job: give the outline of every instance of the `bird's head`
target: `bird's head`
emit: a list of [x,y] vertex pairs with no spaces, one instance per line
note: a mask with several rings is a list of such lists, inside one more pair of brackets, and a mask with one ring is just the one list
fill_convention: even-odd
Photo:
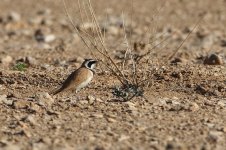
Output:
[[85,67],[93,71],[94,71],[95,68],[98,61],[93,59],[85,59],[82,65],[82,67]]

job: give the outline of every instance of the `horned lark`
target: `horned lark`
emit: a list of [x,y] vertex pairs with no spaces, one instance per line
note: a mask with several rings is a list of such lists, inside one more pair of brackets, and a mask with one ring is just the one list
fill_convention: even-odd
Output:
[[92,79],[95,72],[94,68],[95,68],[97,61],[92,59],[84,59],[86,60],[82,63],[81,67],[76,70],[70,74],[66,80],[65,80],[61,86],[52,92],[50,92],[54,95],[57,94],[61,92],[70,91],[75,91],[76,93],[81,89],[87,86],[88,84]]

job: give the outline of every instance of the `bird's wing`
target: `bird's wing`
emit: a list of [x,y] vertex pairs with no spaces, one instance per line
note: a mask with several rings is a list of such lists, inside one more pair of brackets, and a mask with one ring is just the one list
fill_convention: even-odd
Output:
[[52,92],[49,92],[54,95],[58,94],[59,93],[64,90],[69,89],[68,87],[70,86],[73,81],[73,80],[77,75],[75,74],[78,74],[78,70],[74,70],[76,71],[72,72],[62,84],[63,85],[59,86],[56,90],[55,88]]
[[54,95],[64,90],[65,91],[69,90],[74,89],[85,80],[83,79],[88,77],[86,76],[89,76],[92,72],[89,70],[85,68],[80,68],[70,74],[67,79],[63,82],[61,87],[52,92],[53,94]]
[[85,81],[88,77],[93,75],[92,71],[88,70],[90,69],[85,68],[81,67],[83,68],[78,68],[80,69],[76,70],[74,75],[72,75],[72,79],[68,86],[68,89],[74,89],[79,85],[84,82],[84,79]]

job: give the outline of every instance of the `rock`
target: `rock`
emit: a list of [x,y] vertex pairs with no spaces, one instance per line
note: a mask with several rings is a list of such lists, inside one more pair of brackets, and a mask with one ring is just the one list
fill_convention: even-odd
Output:
[[129,110],[134,111],[138,110],[137,109],[134,103],[130,102],[126,102],[126,104]]
[[172,103],[170,107],[169,106],[169,111],[178,111],[182,110],[184,106],[179,102],[175,100],[172,100]]
[[42,64],[41,67],[43,69],[45,69],[50,71],[54,69],[53,66],[52,66],[48,64]]
[[199,110],[199,108],[200,108],[198,104],[194,102],[192,102],[191,104],[190,102],[189,109],[190,111],[194,112]]
[[223,140],[223,136],[222,138],[223,133],[218,131],[210,131],[208,136],[208,140],[212,142],[216,142],[221,141]]
[[52,42],[56,39],[55,35],[51,34],[50,35],[46,35],[44,38],[44,42],[48,43]]
[[[95,30],[96,26],[95,25],[94,23],[90,22],[86,22],[78,26],[79,30],[86,31],[87,32],[88,31],[93,32],[93,29]],[[95,32],[97,31],[94,31],[94,33]]]
[[13,100],[11,100],[7,99],[7,95],[0,95],[0,104],[7,104],[5,105],[12,106],[13,104]]
[[54,103],[54,99],[46,92],[40,92],[36,94],[35,98],[38,102],[38,104],[42,106],[46,106],[49,107],[50,106]]
[[6,100],[7,102],[7,95],[0,95],[0,102],[1,104],[5,102]]
[[[86,100],[80,100],[78,104],[85,105],[87,105],[89,102]],[[82,106],[81,105],[81,107],[82,107]]]
[[215,126],[215,124],[214,123],[210,123],[206,122],[205,124],[209,129],[213,129]]
[[203,63],[206,65],[222,65],[223,64],[223,60],[222,59],[219,55],[215,54],[210,54],[212,55],[207,56],[204,61]]
[[30,108],[31,111],[39,113],[42,112],[42,108],[37,104],[33,103],[31,103]]
[[26,121],[27,121],[32,125],[37,125],[37,121],[35,120],[35,116],[33,115],[29,115],[28,117],[27,115]]
[[80,29],[84,29],[85,30],[95,28],[95,23],[90,22],[86,22],[80,25]]
[[101,103],[105,102],[100,98],[96,98],[96,101]]
[[52,42],[56,39],[55,35],[51,34],[45,35],[41,29],[37,29],[39,30],[36,30],[34,35],[37,42],[43,42],[48,43]]
[[19,101],[15,101],[13,105],[15,109],[25,109],[29,107],[30,106],[30,102],[25,100],[17,100]]
[[12,62],[13,60],[14,59],[10,56],[8,55],[6,56],[2,58],[1,58],[0,62],[4,64],[8,64]]
[[129,107],[134,107],[136,105],[134,103],[127,101],[129,102],[125,102],[125,104]]
[[28,20],[29,23],[32,24],[36,25],[40,25],[43,19],[43,17],[39,16],[35,16],[37,17],[33,17]]
[[138,112],[138,110],[135,104],[131,102],[126,102],[126,104],[128,108],[128,110],[126,110],[134,115],[136,115]]
[[21,15],[19,13],[15,12],[10,12],[10,14],[8,16],[8,20],[11,21],[15,21],[16,22],[21,20]]
[[21,58],[16,61],[17,63],[22,62],[27,64],[30,65],[34,66],[38,64],[36,63],[38,63],[36,59],[30,56],[25,57]]
[[48,111],[47,109],[47,114],[50,115],[54,115],[59,117],[60,115],[60,113],[56,111],[49,109]]
[[88,99],[89,104],[93,104],[95,101],[95,97],[91,96],[93,95],[88,95],[87,99]]
[[222,130],[225,134],[226,132],[226,126],[225,127],[224,126]]
[[173,111],[178,111],[183,110],[185,106],[183,106],[185,105],[181,103],[178,97],[174,97],[170,98],[164,97],[166,98],[162,98],[158,100],[160,101],[156,103],[157,105],[157,106],[165,108],[166,110]]
[[20,145],[16,145],[12,143],[8,143],[7,146],[6,146],[1,150],[20,150],[23,149],[18,146]]
[[30,56],[29,56],[25,58],[25,62],[30,65],[37,65],[37,60],[34,58]]
[[99,118],[103,118],[104,117],[103,114],[97,113],[92,114],[90,117]]
[[119,142],[124,141],[130,139],[130,136],[122,135],[121,135],[118,140]]
[[108,117],[107,120],[108,122],[113,123],[118,121],[112,118]]
[[217,102],[217,105],[222,108],[225,108],[226,106],[226,100],[221,100]]

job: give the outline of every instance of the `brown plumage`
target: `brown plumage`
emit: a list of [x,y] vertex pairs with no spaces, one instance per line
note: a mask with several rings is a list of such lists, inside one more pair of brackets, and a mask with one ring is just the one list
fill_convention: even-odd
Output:
[[68,77],[62,84],[62,86],[50,93],[54,94],[53,95],[57,94],[61,92],[71,91],[75,91],[76,93],[82,88],[88,85],[88,83],[92,80],[94,72],[94,70],[93,70],[97,61],[90,59],[88,59],[84,61],[80,68],[71,73]]

